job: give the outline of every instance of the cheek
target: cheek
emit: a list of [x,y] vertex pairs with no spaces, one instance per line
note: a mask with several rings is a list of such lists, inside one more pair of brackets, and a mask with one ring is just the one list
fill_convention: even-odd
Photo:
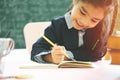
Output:
[[81,17],[81,15],[79,11],[75,9],[73,9],[71,13],[72,18],[75,19],[80,19]]
[[90,23],[90,24],[88,28],[92,28],[97,27],[95,26],[99,23]]
[[81,17],[83,16],[79,15],[81,14],[75,13],[71,15],[72,22],[73,26],[76,22],[77,21],[82,22],[80,21],[85,19]]

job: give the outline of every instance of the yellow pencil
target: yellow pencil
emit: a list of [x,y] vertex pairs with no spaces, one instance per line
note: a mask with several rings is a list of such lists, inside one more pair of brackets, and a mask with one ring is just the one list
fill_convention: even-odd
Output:
[[99,41],[100,40],[97,40],[92,48],[92,50],[94,50]]
[[[56,44],[55,44],[45,36],[43,34],[42,36],[47,42],[53,46],[56,46]],[[71,59],[67,54],[63,54],[68,58]]]
[[45,36],[43,34],[42,36],[47,42],[53,46],[55,46],[55,44]]

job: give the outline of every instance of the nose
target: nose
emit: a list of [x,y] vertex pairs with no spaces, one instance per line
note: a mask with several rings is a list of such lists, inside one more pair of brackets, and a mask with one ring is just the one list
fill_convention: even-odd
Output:
[[86,27],[89,27],[90,23],[90,20],[89,19],[86,19],[82,20],[82,25]]
[[86,27],[87,28],[94,28],[96,24],[92,23],[90,18],[87,19],[87,18],[83,20],[82,21],[82,25]]

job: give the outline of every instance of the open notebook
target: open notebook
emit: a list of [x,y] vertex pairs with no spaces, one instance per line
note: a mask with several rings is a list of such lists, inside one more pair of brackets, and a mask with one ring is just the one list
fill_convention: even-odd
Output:
[[91,62],[78,61],[62,61],[59,65],[58,63],[58,68],[94,68],[95,66],[96,65]]
[[31,61],[30,63],[26,64],[20,66],[20,68],[25,69],[32,69],[45,68],[94,68],[95,66],[95,64],[91,62],[77,61],[63,61],[59,64],[44,64],[33,62]]

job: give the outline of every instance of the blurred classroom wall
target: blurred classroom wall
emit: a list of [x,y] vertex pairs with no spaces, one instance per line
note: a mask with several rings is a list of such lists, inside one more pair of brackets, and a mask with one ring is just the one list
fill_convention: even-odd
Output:
[[23,29],[26,24],[30,22],[37,22],[44,21],[48,21],[54,18],[65,14],[66,11],[72,0],[0,0],[0,37],[5,37],[8,32],[11,32],[10,37],[14,39],[16,44],[15,47],[16,48],[25,48],[25,43],[23,33]]

